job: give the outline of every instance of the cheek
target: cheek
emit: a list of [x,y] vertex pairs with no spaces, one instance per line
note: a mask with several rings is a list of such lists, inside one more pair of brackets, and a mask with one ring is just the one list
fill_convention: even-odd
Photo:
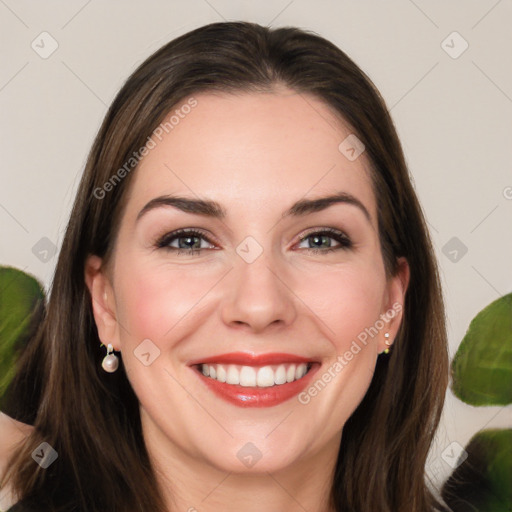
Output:
[[302,285],[301,296],[307,297],[308,305],[324,323],[326,336],[331,341],[337,354],[342,353],[360,333],[373,326],[378,319],[381,312],[385,281],[384,273],[377,263],[374,267],[368,266],[352,266],[311,276],[307,285]]
[[168,334],[186,317],[189,312],[199,305],[201,299],[214,283],[211,272],[202,272],[191,266],[180,270],[165,264],[157,265],[149,263],[145,265],[143,260],[136,261],[127,258],[119,260],[119,268],[117,283],[117,292],[116,310],[118,322],[126,328],[124,343],[137,343],[144,339],[148,338],[155,342],[160,348],[169,348],[160,346],[174,337]]
[[319,272],[307,288],[303,287],[301,294],[312,300],[311,307],[322,321],[317,321],[315,325],[326,325],[323,331],[331,346],[331,357],[327,360],[310,385],[299,396],[299,403],[305,406],[310,413],[312,429],[315,424],[314,418],[328,418],[323,425],[323,434],[327,437],[337,434],[362,400],[372,380],[376,362],[375,337],[369,336],[366,330],[374,326],[381,313],[383,295],[385,288],[385,275],[382,264],[377,260],[371,262],[363,261],[323,273]]

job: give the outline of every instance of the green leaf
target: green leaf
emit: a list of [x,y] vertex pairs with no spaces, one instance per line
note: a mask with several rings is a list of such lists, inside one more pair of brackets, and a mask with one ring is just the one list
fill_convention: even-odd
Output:
[[470,441],[466,449],[468,457],[461,465],[457,467],[442,489],[442,497],[454,512],[510,512],[512,508],[512,430],[488,430],[477,433]]
[[31,317],[40,300],[44,300],[44,291],[40,283],[33,277],[16,268],[0,266],[0,397],[3,396],[15,372],[15,363],[26,341],[30,331],[30,323]]
[[488,405],[506,405],[512,403],[512,294],[508,294],[495,301],[482,310],[472,321],[465,336],[460,345],[452,363],[452,388],[455,395],[466,403],[477,406]]

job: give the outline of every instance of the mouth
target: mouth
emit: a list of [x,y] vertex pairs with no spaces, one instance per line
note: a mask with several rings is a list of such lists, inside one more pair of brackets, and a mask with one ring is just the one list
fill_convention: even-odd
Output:
[[257,356],[238,353],[213,357],[190,365],[202,382],[216,395],[232,404],[242,407],[268,407],[277,405],[296,396],[310,383],[313,375],[320,368],[320,363],[306,358],[288,354],[268,354]]

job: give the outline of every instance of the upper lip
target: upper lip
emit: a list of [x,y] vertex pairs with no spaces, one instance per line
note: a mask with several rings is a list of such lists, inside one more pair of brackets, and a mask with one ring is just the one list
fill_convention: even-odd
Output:
[[199,359],[189,362],[190,366],[201,364],[236,364],[246,366],[255,366],[274,365],[286,363],[305,363],[316,362],[309,358],[303,357],[298,355],[286,353],[275,353],[255,354],[239,352],[232,353],[227,353]]

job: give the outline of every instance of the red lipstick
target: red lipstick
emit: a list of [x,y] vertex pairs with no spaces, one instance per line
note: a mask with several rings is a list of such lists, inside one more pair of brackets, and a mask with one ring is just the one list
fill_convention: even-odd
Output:
[[[278,405],[296,396],[309,385],[314,375],[320,366],[318,362],[298,355],[281,353],[271,353],[258,355],[238,352],[239,353],[228,353],[201,359],[189,363],[203,383],[217,396],[239,407],[269,407]],[[232,365],[237,366],[237,371],[243,366],[256,367],[260,368],[271,365],[275,368],[282,365],[289,369],[293,364],[295,368],[299,365],[307,365],[307,373],[301,377],[291,382],[262,387],[258,386],[244,386],[237,384],[230,384],[202,374],[202,364],[213,365],[221,365],[226,369]]]
[[237,352],[235,353],[230,353],[222,354],[206,358],[198,359],[189,363],[189,365],[206,364],[212,363],[221,364],[235,364],[247,366],[260,366],[280,364],[291,363],[297,363],[295,364],[314,362],[310,359],[292,354],[282,353],[252,354],[248,353]]

